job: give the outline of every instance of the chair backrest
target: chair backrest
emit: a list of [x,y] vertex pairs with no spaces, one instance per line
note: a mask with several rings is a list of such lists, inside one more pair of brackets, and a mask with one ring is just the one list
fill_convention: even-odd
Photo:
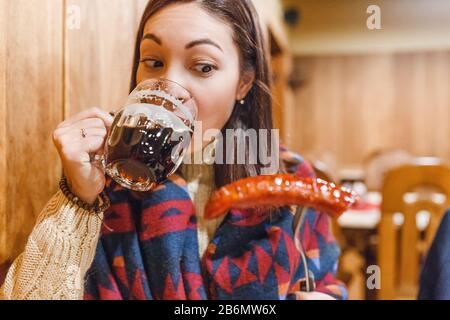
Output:
[[407,164],[411,163],[414,159],[412,155],[405,151],[400,149],[386,149],[382,150],[379,150],[369,155],[364,161],[365,165],[365,181],[367,188],[371,191],[381,191],[381,190],[386,173],[394,169]]
[[[450,166],[438,161],[430,161],[424,158],[411,164],[394,169],[386,174],[382,189],[381,221],[379,227],[379,238],[378,255],[381,272],[381,288],[378,297],[382,299],[407,298],[415,298],[417,293],[421,256],[428,248],[436,232],[446,208],[450,207]],[[425,233],[425,240],[421,240],[420,233],[417,227],[417,214],[422,211],[429,212],[429,221]],[[403,214],[403,223],[400,228],[394,221],[394,216],[398,213]],[[437,191],[440,197],[435,197]]]

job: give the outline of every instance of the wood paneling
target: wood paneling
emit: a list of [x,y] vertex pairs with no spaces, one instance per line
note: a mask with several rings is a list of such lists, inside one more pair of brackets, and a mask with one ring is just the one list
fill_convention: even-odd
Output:
[[378,149],[391,148],[400,148],[419,156],[434,156],[450,159],[450,146],[448,142],[450,135],[450,89],[450,51],[437,52],[411,53],[309,57],[297,57],[295,77],[305,80],[302,86],[296,89],[294,102],[287,112],[290,117],[285,117],[286,127],[289,132],[288,144],[303,154],[317,153],[328,151],[333,153],[340,167],[359,167],[370,153]]
[[28,235],[34,224],[36,216],[57,188],[57,180],[60,170],[59,160],[52,143],[51,132],[62,119],[62,100],[63,0],[0,0],[0,153],[0,264],[6,260],[17,255],[22,249]]
[[[117,109],[127,96],[136,30],[147,0],[14,0],[0,0],[0,266],[4,261],[14,259],[21,251],[40,211],[57,189],[61,170],[59,158],[52,142],[52,132],[63,119],[89,107],[98,106],[108,109]],[[70,15],[66,10],[73,5],[80,9],[80,28],[71,29],[65,25]]]
[[7,155],[6,150],[7,142],[6,117],[7,113],[6,102],[6,57],[7,53],[6,36],[7,22],[6,24],[7,8],[7,0],[2,0],[0,3],[0,266],[7,257],[7,233],[6,235],[7,225],[6,207],[7,199],[6,200],[7,192],[7,183],[8,177],[6,173],[7,171]]
[[67,30],[65,53],[65,115],[69,116],[94,106],[109,110],[119,109],[128,95],[136,33],[147,0],[67,0],[67,6],[76,5],[81,9],[81,24],[80,29]]
[[[21,251],[40,211],[56,190],[61,172],[61,165],[52,141],[52,132],[62,120],[85,109],[96,106],[109,110],[115,110],[121,107],[128,93],[136,31],[147,0],[0,0],[0,266],[4,261],[14,259]],[[76,16],[79,11],[79,29],[76,22]],[[265,7],[265,0],[259,4]]]

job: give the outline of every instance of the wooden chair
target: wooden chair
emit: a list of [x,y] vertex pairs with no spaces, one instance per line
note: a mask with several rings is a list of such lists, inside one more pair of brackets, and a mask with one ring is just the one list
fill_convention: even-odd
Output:
[[[386,174],[382,189],[381,221],[379,227],[378,259],[381,270],[381,288],[378,295],[378,299],[403,299],[416,298],[417,294],[421,257],[427,250],[436,232],[440,221],[445,211],[450,205],[450,167],[438,161],[429,161],[429,159],[420,159],[410,164],[394,169]],[[416,225],[416,219],[417,213],[424,210],[430,213],[430,218],[423,241],[420,236],[420,232]],[[426,190],[437,190],[446,197],[440,197],[444,200],[438,203],[432,199],[433,192],[426,192]],[[402,213],[404,218],[400,229],[394,222],[395,213]],[[412,193],[415,195],[412,200],[404,196]]]
[[399,149],[380,149],[370,154],[366,157],[364,161],[365,173],[365,182],[367,187],[369,191],[381,191],[382,186],[386,173],[394,169],[404,165],[409,164],[414,161],[414,157],[409,153],[403,150]]

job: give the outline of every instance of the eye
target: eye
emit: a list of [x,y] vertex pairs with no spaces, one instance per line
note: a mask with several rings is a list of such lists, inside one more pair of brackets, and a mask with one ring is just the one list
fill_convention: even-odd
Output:
[[208,75],[212,73],[213,71],[217,69],[214,65],[203,63],[199,64],[197,64],[194,68],[195,70],[203,75]]
[[146,66],[151,69],[161,68],[164,67],[164,63],[162,61],[154,59],[149,58],[145,58],[141,60],[141,63],[145,63]]

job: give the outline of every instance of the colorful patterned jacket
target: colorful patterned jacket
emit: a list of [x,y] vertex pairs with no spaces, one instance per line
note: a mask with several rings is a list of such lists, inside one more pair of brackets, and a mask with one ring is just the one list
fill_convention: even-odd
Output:
[[[299,287],[299,282],[306,278],[300,253],[294,244],[293,213],[287,208],[280,209],[277,214],[257,213],[251,210],[229,212],[218,228],[203,257],[199,256],[196,229],[196,215],[193,203],[186,189],[186,183],[180,176],[174,175],[158,189],[139,198],[109,179],[106,189],[111,200],[111,206],[105,214],[105,224],[112,228],[113,232],[103,228],[93,264],[86,278],[85,299],[227,299],[265,299],[272,300],[295,299],[295,292]],[[314,275],[316,291],[329,294],[337,298],[346,299],[346,289],[335,277],[340,250],[331,232],[329,216],[308,208],[300,234],[309,269]],[[300,157],[283,148],[281,157],[287,164],[291,164],[290,171],[301,177],[315,176],[312,167]]]

